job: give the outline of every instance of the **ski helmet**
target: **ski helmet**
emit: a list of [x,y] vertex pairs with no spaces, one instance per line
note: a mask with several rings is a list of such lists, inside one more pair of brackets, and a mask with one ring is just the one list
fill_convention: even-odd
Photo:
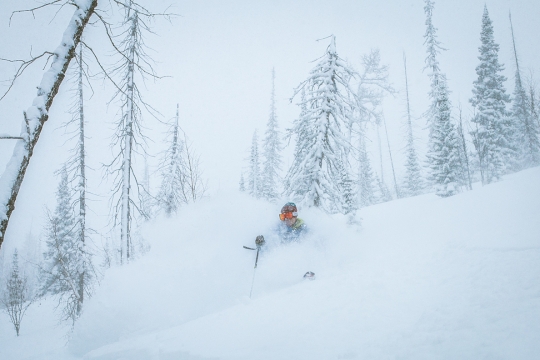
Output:
[[295,203],[289,202],[282,207],[281,212],[281,213],[292,212],[296,212],[298,211],[296,206]]

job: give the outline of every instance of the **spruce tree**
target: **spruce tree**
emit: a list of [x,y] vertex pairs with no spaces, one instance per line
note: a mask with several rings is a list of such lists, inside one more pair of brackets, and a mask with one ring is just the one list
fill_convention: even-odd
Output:
[[350,146],[345,133],[348,125],[352,120],[352,115],[356,109],[357,96],[350,86],[349,80],[356,75],[355,71],[351,68],[337,55],[335,37],[332,36],[331,42],[323,56],[311,71],[309,76],[295,91],[295,95],[305,88],[306,98],[301,105],[304,111],[301,117],[295,121],[293,130],[299,142],[299,152],[295,154],[295,160],[288,172],[285,193],[296,201],[311,206],[318,207],[328,212],[346,212],[342,202],[343,189],[337,174],[350,177],[348,165],[344,160]]
[[184,143],[180,137],[179,116],[179,105],[177,104],[176,116],[172,124],[170,124],[167,134],[169,144],[168,148],[164,153],[160,164],[161,176],[161,183],[159,191],[156,197],[157,203],[160,209],[164,212],[166,216],[170,216],[176,213],[181,205],[187,203],[185,187],[186,167],[183,155],[184,151]]
[[437,101],[438,95],[436,92],[438,88],[438,84],[440,75],[440,68],[437,56],[443,48],[442,49],[441,44],[437,39],[436,33],[437,29],[434,27],[432,19],[434,4],[433,0],[425,0],[424,11],[426,15],[426,19],[425,23],[426,27],[426,32],[424,35],[424,45],[426,45],[427,56],[425,60],[426,64],[424,70],[429,70],[428,75],[430,79],[430,87],[429,98],[431,103],[426,115],[427,119],[430,139],[432,137],[433,125],[437,112]]
[[308,189],[308,182],[309,178],[304,176],[300,177],[298,175],[303,163],[305,160],[308,149],[306,146],[305,140],[313,136],[312,132],[313,130],[310,126],[309,122],[300,120],[304,119],[307,115],[307,105],[305,91],[305,87],[301,91],[301,99],[299,104],[301,109],[300,114],[297,120],[295,120],[293,128],[287,130],[287,140],[294,136],[295,138],[295,145],[293,161],[289,170],[284,179],[284,195],[289,197],[287,191],[293,187],[291,181],[295,182],[294,187],[301,189]]
[[405,53],[403,57],[404,62],[406,99],[407,133],[406,156],[406,165],[405,188],[407,195],[414,196],[421,194],[424,187],[424,183],[422,178],[420,165],[415,144],[415,136],[414,138],[412,119],[410,106],[409,93],[407,71]]
[[429,95],[431,104],[427,114],[429,133],[429,139],[427,159],[429,170],[429,178],[435,189],[437,195],[444,197],[453,195],[458,192],[463,181],[460,164],[459,147],[456,130],[451,118],[451,105],[449,97],[449,91],[445,74],[441,72],[437,58],[438,54],[442,48],[436,36],[436,29],[433,25],[432,17],[434,2],[430,0],[426,0],[424,9],[426,16],[426,32],[424,36],[428,54],[425,68],[429,69],[430,73],[431,87]]
[[448,91],[446,83],[446,77],[440,73],[437,92],[438,98],[437,114],[432,124],[432,135],[430,139],[430,147],[427,155],[430,172],[429,177],[436,190],[436,194],[442,197],[452,196],[459,192],[464,180],[463,176],[460,152],[460,143],[457,135],[457,131],[451,119],[450,102],[448,98]]
[[512,134],[512,128],[509,123],[506,105],[509,101],[509,97],[504,87],[505,77],[501,74],[504,69],[503,65],[499,63],[498,57],[499,45],[495,43],[494,38],[493,26],[486,5],[484,8],[482,23],[480,53],[479,57],[480,63],[476,68],[478,78],[474,81],[473,96],[469,101],[475,108],[475,116],[471,119],[475,127],[471,134],[478,155],[482,184],[488,184],[499,179],[506,171],[507,166],[514,156],[511,142]]
[[40,291],[42,295],[49,294],[58,297],[62,320],[70,319],[73,323],[80,315],[85,295],[90,295],[91,272],[83,265],[87,258],[87,254],[83,252],[78,239],[77,221],[72,209],[72,197],[66,168],[64,166],[60,172],[60,181],[56,195],[57,203],[54,213],[48,215],[48,223],[46,237],[46,244],[47,248],[44,254],[44,261],[41,271],[41,287]]
[[5,287],[2,291],[0,301],[4,306],[4,309],[7,313],[11,321],[15,328],[16,334],[19,337],[21,323],[26,311],[31,303],[30,299],[30,295],[27,283],[27,278],[25,274],[21,272],[19,267],[18,252],[16,248],[12,257],[11,270],[6,278]]
[[360,207],[368,206],[376,203],[375,191],[374,184],[375,180],[367,152],[366,145],[365,130],[361,129],[359,134],[358,151],[359,163],[358,176],[358,199]]
[[510,21],[515,61],[515,85],[513,97],[511,113],[513,135],[512,140],[512,148],[517,151],[517,162],[514,167],[514,170],[535,166],[540,163],[540,142],[537,129],[534,123],[533,117],[530,110],[529,103],[526,90],[522,80],[517,52],[512,22],[510,16]]
[[244,192],[246,191],[245,185],[244,174],[242,171],[239,183],[239,191]]
[[275,101],[275,72],[272,68],[272,88],[271,95],[270,114],[263,142],[263,149],[264,161],[262,165],[263,171],[262,173],[261,196],[268,200],[273,201],[278,197],[278,188],[282,161],[280,156],[281,146],[280,134],[277,121]]
[[386,184],[383,179],[382,179],[378,177],[376,179],[378,187],[378,202],[384,203],[392,200],[392,195]]
[[258,140],[257,131],[255,131],[253,135],[251,148],[249,160],[248,185],[248,190],[249,194],[256,198],[260,198],[261,194],[262,180],[260,168],[261,168],[260,163],[259,147]]

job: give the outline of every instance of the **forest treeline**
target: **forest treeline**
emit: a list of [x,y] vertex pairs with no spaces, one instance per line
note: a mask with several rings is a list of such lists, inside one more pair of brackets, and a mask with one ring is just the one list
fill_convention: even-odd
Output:
[[[335,36],[331,36],[325,54],[318,60],[306,79],[294,91],[293,98],[299,98],[300,115],[286,132],[285,139],[295,138],[294,159],[284,174],[280,160],[282,135],[276,120],[274,84],[272,88],[270,114],[260,154],[258,134],[254,133],[245,173],[240,176],[240,189],[257,198],[272,200],[282,196],[308,207],[312,206],[320,208],[327,212],[348,214],[352,221],[357,210],[363,207],[393,199],[433,192],[444,198],[471,189],[473,181],[488,184],[498,180],[504,175],[540,164],[540,120],[538,106],[539,98],[534,80],[522,74],[511,22],[515,73],[513,94],[509,95],[505,84],[507,80],[503,74],[504,66],[499,60],[499,47],[494,37],[494,28],[486,5],[481,20],[481,30],[476,79],[471,85],[472,95],[469,101],[473,109],[473,116],[464,119],[461,107],[452,104],[447,78],[439,63],[439,56],[443,49],[432,19],[435,2],[426,0],[424,45],[426,52],[424,71],[430,80],[429,105],[422,116],[428,132],[427,153],[420,154],[411,114],[406,58],[404,53],[405,104],[406,126],[403,135],[406,142],[403,156],[406,160],[403,179],[397,178],[383,114],[382,101],[385,96],[396,92],[389,83],[387,66],[383,66],[378,49],[363,56],[361,69],[355,69],[338,55]],[[386,137],[394,184],[388,185],[381,172],[377,174],[367,153],[366,132],[369,127],[376,128],[379,156],[382,162],[381,131]]]

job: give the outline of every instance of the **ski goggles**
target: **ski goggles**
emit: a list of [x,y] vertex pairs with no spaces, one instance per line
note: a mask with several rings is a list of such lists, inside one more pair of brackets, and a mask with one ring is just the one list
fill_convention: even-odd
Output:
[[280,220],[283,221],[286,219],[291,219],[298,216],[298,213],[296,212],[287,212],[283,213],[280,213],[279,216]]

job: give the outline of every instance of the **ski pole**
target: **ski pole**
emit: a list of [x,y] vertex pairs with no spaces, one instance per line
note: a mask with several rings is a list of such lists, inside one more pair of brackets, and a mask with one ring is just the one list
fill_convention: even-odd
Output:
[[251,250],[257,250],[255,263],[254,267],[254,270],[251,287],[250,292],[250,299],[251,299],[254,283],[254,282],[258,260],[260,249],[265,243],[264,237],[262,235],[258,235],[255,241],[256,245],[256,249],[245,246],[242,246],[246,249]]

